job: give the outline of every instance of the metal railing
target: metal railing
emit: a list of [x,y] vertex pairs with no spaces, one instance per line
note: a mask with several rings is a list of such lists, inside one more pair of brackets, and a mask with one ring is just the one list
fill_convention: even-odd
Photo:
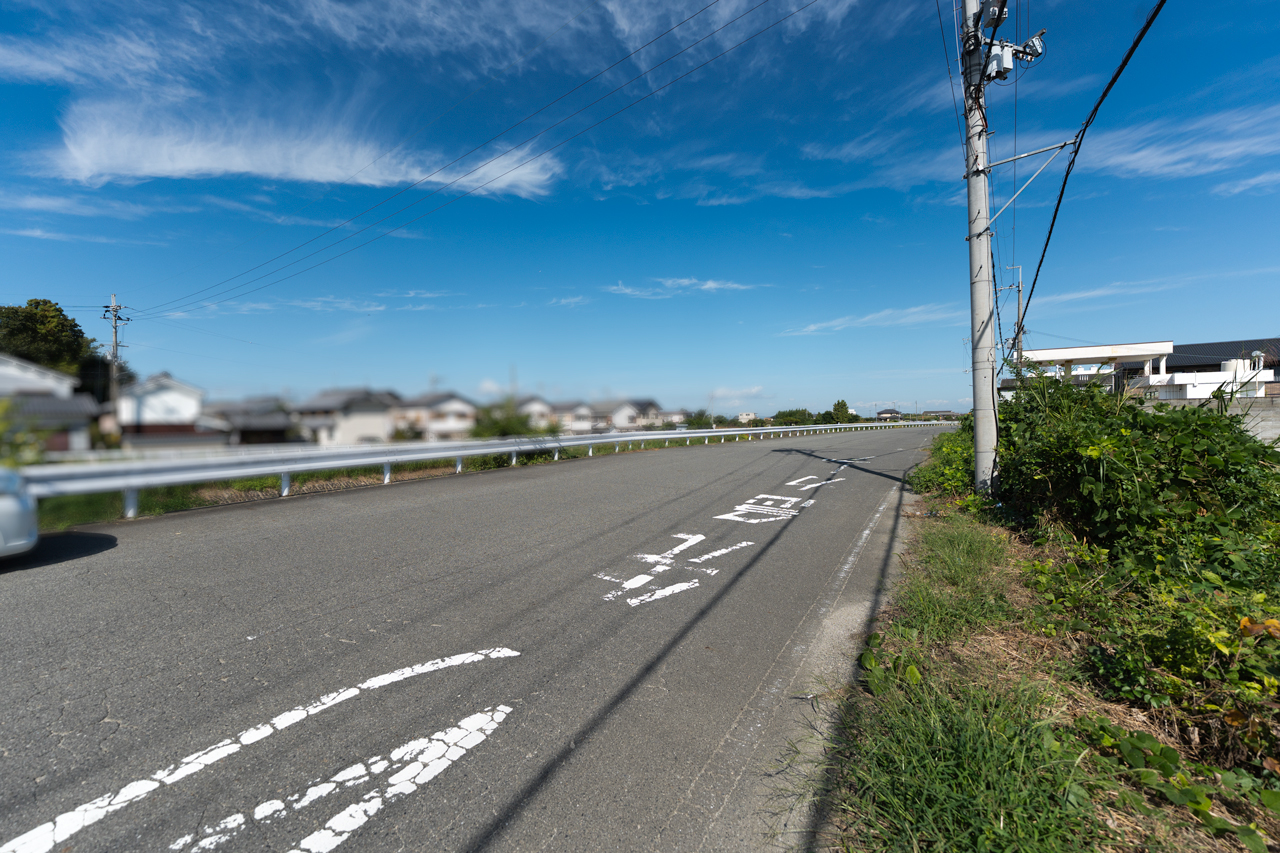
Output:
[[201,454],[185,453],[138,459],[120,459],[118,455],[108,461],[81,461],[27,466],[21,470],[35,498],[120,491],[124,493],[124,516],[131,518],[137,515],[139,489],[277,475],[281,482],[281,496],[289,496],[291,473],[383,465],[383,484],[391,482],[392,465],[453,458],[456,472],[461,473],[465,457],[510,455],[513,465],[521,454],[551,452],[557,461],[564,449],[586,446],[591,457],[596,446],[613,444],[618,452],[623,446],[684,443],[688,444],[748,440],[776,437],[934,425],[939,422],[885,423],[700,430],[643,431],[576,436],[536,436],[442,442],[423,442],[329,447],[277,445],[266,448],[248,446]]

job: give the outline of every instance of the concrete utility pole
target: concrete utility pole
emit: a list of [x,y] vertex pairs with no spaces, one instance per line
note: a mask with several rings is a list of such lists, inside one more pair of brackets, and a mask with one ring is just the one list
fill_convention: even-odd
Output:
[[989,491],[995,474],[996,422],[994,381],[996,370],[992,258],[987,170],[988,162],[985,92],[984,41],[982,34],[982,3],[978,0],[963,0],[962,58],[966,127],[966,176],[968,188],[968,234],[970,278],[972,361],[975,461],[974,484],[979,492]]
[[[113,405],[117,405],[119,390],[119,348],[123,345],[119,344],[119,324],[130,322],[129,318],[120,316],[120,311],[124,307],[116,303],[116,295],[112,294],[110,305],[104,306],[104,314],[102,318],[110,321],[112,325],[112,343],[110,373],[110,399]],[[118,410],[115,414],[118,423],[119,415]]]
[[[1052,150],[1056,153],[1071,142],[1015,156],[991,165],[988,156],[988,128],[985,97],[986,81],[1007,79],[1018,61],[1032,61],[1043,54],[1042,30],[1020,46],[994,37],[1007,15],[1007,0],[963,0],[962,55],[966,125],[966,178],[968,189],[968,231],[970,278],[972,366],[975,441],[974,485],[979,492],[990,491],[996,475],[997,420],[996,415],[996,354],[993,255],[991,249],[991,224],[1052,160],[1053,156],[997,213],[991,214],[988,175],[992,167]],[[989,38],[982,36],[984,27],[992,30]],[[1018,320],[1021,331],[1021,306]]]

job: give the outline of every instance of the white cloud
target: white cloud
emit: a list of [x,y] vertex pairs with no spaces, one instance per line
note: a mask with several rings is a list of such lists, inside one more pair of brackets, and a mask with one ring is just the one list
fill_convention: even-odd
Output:
[[386,310],[387,306],[382,303],[343,297],[324,296],[310,299],[292,300],[284,300],[279,304],[320,312],[332,312],[336,311],[358,313],[380,312]]
[[1280,171],[1268,171],[1240,180],[1220,184],[1212,188],[1215,194],[1227,196],[1253,191],[1272,192],[1280,185]]
[[1280,152],[1280,104],[1267,107],[1231,109],[1181,122],[1161,119],[1119,129],[1091,131],[1086,137],[1080,156],[1080,167],[1125,177],[1183,177],[1212,174],[1262,158],[1271,158]]
[[48,231],[38,228],[28,228],[24,229],[0,229],[0,233],[21,237],[62,242],[84,242],[108,244],[145,245],[163,245],[162,243],[132,240],[124,240],[94,235],[72,234]]
[[481,380],[477,387],[480,395],[487,396],[501,395],[504,391],[504,387],[497,382],[488,378]]
[[725,280],[686,278],[656,278],[652,279],[663,286],[655,288],[636,288],[625,285],[620,281],[615,285],[604,288],[606,292],[638,298],[653,299],[665,299],[696,291],[710,292],[746,290],[753,289],[758,285],[747,285]]
[[578,307],[591,301],[586,296],[579,295],[577,296],[552,299],[548,304],[552,306],[569,307]]
[[828,333],[850,328],[880,326],[896,326],[928,324],[957,325],[968,317],[967,313],[950,305],[934,304],[927,304],[904,309],[888,309],[862,316],[847,316],[827,321],[811,324],[800,329],[783,333],[787,335],[807,335]]
[[139,104],[136,100],[74,103],[62,121],[63,145],[47,154],[48,165],[57,176],[95,186],[111,181],[246,175],[280,180],[384,186],[416,182],[437,171],[424,187],[450,185],[459,190],[533,197],[544,195],[564,168],[553,155],[522,165],[529,154],[493,152],[475,155],[480,159],[446,167],[443,156],[397,151],[384,155],[387,143],[352,133],[355,116],[299,117],[265,116],[187,115],[168,104]]

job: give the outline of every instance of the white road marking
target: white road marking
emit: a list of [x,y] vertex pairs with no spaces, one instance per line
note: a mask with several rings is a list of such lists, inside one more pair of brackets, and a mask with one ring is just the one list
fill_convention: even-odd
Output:
[[666,587],[636,598],[627,599],[627,603],[631,606],[636,606],[640,604],[653,601],[694,588],[699,587],[699,582],[695,580]]
[[800,484],[808,480],[817,479],[817,477],[813,475],[809,475],[790,482],[786,483],[786,485],[791,486],[795,486]]
[[[782,496],[761,494],[735,507],[734,511],[714,517],[717,519],[730,520],[753,524],[787,520],[798,515],[799,511],[789,508],[801,500],[799,497]],[[766,516],[762,518],[747,517],[753,514]],[[774,502],[781,502],[780,506],[773,505]],[[768,505],[760,502],[767,501]]]
[[322,829],[304,838],[292,853],[327,853],[337,847],[388,803],[412,793],[432,779],[491,734],[512,710],[505,705],[465,718],[457,727],[435,734],[429,739],[412,742],[393,752],[392,757],[410,761],[405,768],[387,780],[393,784],[384,793],[375,790],[331,818]]
[[504,648],[493,648],[435,660],[387,673],[365,681],[357,687],[325,695],[314,703],[287,711],[267,723],[247,729],[233,738],[224,740],[144,779],[129,783],[116,793],[103,795],[80,806],[5,843],[0,849],[0,853],[46,853],[66,839],[110,814],[144,798],[163,784],[167,786],[190,776],[253,743],[260,741],[273,733],[355,696],[363,690],[371,690],[411,677],[458,665],[493,659],[518,656],[518,652]]
[[701,534],[674,534],[674,538],[680,538],[686,541],[662,554],[644,554],[634,555],[641,561],[659,565],[669,566],[673,564],[675,555],[704,540],[705,536]]
[[816,483],[807,484],[799,487],[800,491],[817,488],[837,482],[844,481],[846,478],[833,478],[835,479],[830,479]]
[[[377,755],[337,773],[327,783],[311,786],[305,794],[290,796],[296,812],[338,789],[339,783],[356,784],[371,780],[370,769],[377,775],[389,770],[395,771],[387,781],[390,786],[385,793],[377,789],[341,811],[326,823],[325,827],[303,839],[298,846],[309,853],[331,850],[378,811],[384,804],[412,792],[438,774],[491,734],[513,709],[506,706],[498,706],[466,717],[455,726],[426,738],[413,740],[392,751],[388,762]],[[210,851],[235,836],[248,825],[243,814],[233,814],[215,826],[204,826],[205,835],[191,850]],[[269,800],[257,806],[253,811],[255,823],[270,823],[289,814],[282,800]],[[194,835],[186,835],[174,842],[168,849],[180,851],[192,843]]]
[[743,541],[732,546],[720,549],[698,557],[687,560],[690,563],[698,564],[741,548],[756,544],[750,541]]

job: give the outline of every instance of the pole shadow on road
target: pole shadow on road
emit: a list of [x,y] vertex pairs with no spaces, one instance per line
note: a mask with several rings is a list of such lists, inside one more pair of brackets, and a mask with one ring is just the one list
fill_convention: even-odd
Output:
[[[833,459],[816,452],[794,448],[781,448],[770,451],[779,454],[802,455],[833,464],[839,464],[853,470],[890,480],[899,483],[903,483],[903,476],[895,476],[890,473],[880,471],[857,464],[857,460]],[[900,453],[911,452],[919,452],[915,450],[900,450],[877,455],[873,458],[882,458]]]
[[0,562],[0,574],[44,567],[94,555],[115,548],[117,544],[116,537],[108,534],[77,531],[69,531],[60,533],[42,534],[36,546],[32,551]]
[[[740,569],[686,622],[614,696],[569,738],[569,743],[544,762],[540,771],[509,800],[509,805],[493,816],[464,849],[466,853],[474,853],[489,849],[507,825],[519,816],[527,805],[559,772],[576,748],[584,744],[603,724],[666,660],[691,632],[711,614],[719,604],[758,563],[767,556],[786,531],[785,525],[770,538],[750,561]],[[890,554],[881,563],[867,623],[863,625],[864,633],[880,608],[886,589],[890,559]],[[901,509],[902,493],[900,488],[895,509],[895,535],[897,530],[896,512]],[[901,478],[869,470],[867,472],[899,482]],[[811,836],[812,830],[806,826],[806,834]],[[806,453],[817,458],[824,458],[818,454]],[[815,812],[815,821],[820,818]]]

